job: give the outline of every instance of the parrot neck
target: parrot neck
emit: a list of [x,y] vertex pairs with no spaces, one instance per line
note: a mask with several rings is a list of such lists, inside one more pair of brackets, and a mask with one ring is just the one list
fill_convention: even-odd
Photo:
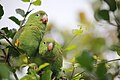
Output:
[[41,24],[43,23],[37,22],[30,21],[32,22],[29,21],[25,23],[27,24],[25,25],[32,26],[37,26]]

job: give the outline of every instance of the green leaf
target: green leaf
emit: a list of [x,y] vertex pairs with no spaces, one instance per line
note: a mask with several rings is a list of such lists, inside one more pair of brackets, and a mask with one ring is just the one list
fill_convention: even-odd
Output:
[[80,73],[76,73],[74,76],[74,77],[81,76],[81,74]]
[[64,71],[70,73],[74,70],[67,68],[63,68]]
[[20,9],[16,9],[16,13],[20,14],[23,18],[25,15],[25,14],[24,10]]
[[[3,27],[1,30],[4,35],[7,35],[9,33],[8,27]],[[9,36],[7,36],[7,37],[8,37]]]
[[[29,74],[25,76],[20,79],[21,80],[40,80],[40,78],[36,79],[36,76]],[[39,77],[38,75],[37,77]]]
[[81,66],[82,67],[88,70],[88,71],[92,71],[93,69],[94,59],[91,54],[91,53],[85,50],[85,51],[82,52],[82,54],[76,57],[76,60]]
[[30,0],[21,0],[24,2],[30,2]]
[[70,62],[75,63],[76,61],[75,62],[75,57],[73,57],[70,61]]
[[22,68],[28,66],[28,64],[22,64],[20,67],[21,70]]
[[109,12],[108,10],[97,10],[94,15],[94,16],[97,21],[101,20],[105,20],[109,22],[110,21]]
[[71,45],[68,47],[64,49],[68,51],[69,51],[77,47],[75,46],[77,45]]
[[79,72],[75,74],[72,80],[85,80],[81,78],[84,76],[82,74],[86,71],[81,72],[79,74]]
[[106,77],[107,79],[106,74],[107,70],[105,64],[106,63],[101,63],[97,65],[97,68],[96,73],[98,77],[98,80],[107,80]]
[[35,63],[31,63],[30,62],[29,67],[33,68],[35,68],[33,67],[37,65]]
[[40,65],[38,69],[39,71],[44,68],[50,65],[49,63],[42,63],[44,64]]
[[120,10],[120,0],[116,0],[116,4],[118,9]]
[[13,39],[14,35],[15,35],[17,30],[13,28],[14,29],[10,29],[8,35],[6,36],[12,39]]
[[41,80],[51,80],[52,75],[52,71],[50,70],[45,70],[45,71],[42,75]]
[[4,13],[3,7],[0,3],[0,19],[1,19]]
[[36,6],[40,6],[41,4],[41,0],[37,0],[31,3],[34,4]]
[[28,69],[28,73],[26,73],[31,75],[31,79],[29,80],[40,80],[40,76],[39,76],[34,68],[29,67]]
[[10,76],[10,71],[9,67],[5,64],[4,63],[0,63],[0,79],[3,80],[4,79],[9,80]]
[[28,59],[26,54],[21,54],[18,59],[18,63],[21,67],[22,64],[27,64],[28,63]]
[[[12,40],[16,32],[16,29],[12,28],[14,29],[8,29],[8,27],[4,27],[0,30],[5,36],[6,34],[7,38],[12,38]],[[1,39],[2,39],[1,35],[0,38]]]
[[118,43],[117,45],[113,45],[111,46],[111,50],[116,51],[119,56],[120,56],[120,45]]
[[9,19],[16,23],[18,25],[20,25],[20,22],[16,17],[12,16],[10,17],[9,18]]
[[72,31],[74,35],[80,35],[83,31],[84,30],[78,29],[73,29],[73,31]]
[[116,1],[114,0],[104,0],[109,6],[110,7],[110,11],[115,11],[116,9]]

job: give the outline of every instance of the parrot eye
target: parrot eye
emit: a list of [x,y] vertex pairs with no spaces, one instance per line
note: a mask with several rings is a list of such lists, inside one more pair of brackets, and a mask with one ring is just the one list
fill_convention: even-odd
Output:
[[44,44],[46,44],[45,41]]
[[36,14],[36,16],[40,16],[40,14]]

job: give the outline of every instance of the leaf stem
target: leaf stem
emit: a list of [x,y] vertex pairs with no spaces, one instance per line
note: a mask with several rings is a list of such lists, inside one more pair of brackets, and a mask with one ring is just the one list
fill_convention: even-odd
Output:
[[5,57],[6,55],[7,57],[5,50],[3,48],[2,51]]
[[114,12],[113,14],[115,19],[116,25],[117,23],[117,29],[119,33],[120,30],[120,22],[116,16]]
[[20,24],[20,29],[22,27],[26,19],[27,15],[29,12],[30,6],[31,8],[32,1],[31,1],[28,7],[24,17],[21,23]]
[[7,55],[4,49],[2,49],[2,51],[4,55],[4,57],[2,57],[6,60],[4,61],[7,62]]
[[70,80],[72,80],[74,73],[76,67],[74,67],[74,63],[72,64],[73,68],[72,73],[71,72]]
[[114,26],[116,27],[118,26],[110,22],[108,22],[109,24]]
[[71,39],[71,40],[64,44],[63,47],[64,47],[67,46],[65,47],[69,46],[69,45],[74,39],[77,35],[74,35]]
[[79,73],[75,76],[74,77],[74,78],[84,73],[85,72],[87,71],[83,71]]
[[97,65],[100,64],[111,62],[120,60],[120,58],[111,60],[107,61],[104,61],[97,64]]

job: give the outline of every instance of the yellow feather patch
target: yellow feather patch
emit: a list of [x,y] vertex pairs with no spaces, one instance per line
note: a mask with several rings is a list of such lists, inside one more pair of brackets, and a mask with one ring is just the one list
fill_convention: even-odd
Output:
[[15,46],[18,47],[19,45],[19,40],[17,39],[15,43]]

